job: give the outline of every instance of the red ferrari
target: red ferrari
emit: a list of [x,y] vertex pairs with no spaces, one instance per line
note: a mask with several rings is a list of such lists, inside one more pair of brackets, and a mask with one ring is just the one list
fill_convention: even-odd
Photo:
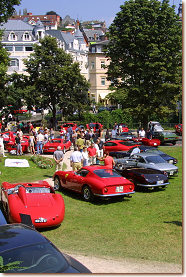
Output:
[[64,218],[65,210],[64,200],[60,194],[55,193],[54,189],[45,181],[40,181],[37,183],[23,183],[11,184],[7,182],[3,182],[1,192],[1,199],[4,210],[7,218],[10,223],[21,223],[25,216],[31,216],[32,224],[37,228],[43,228],[55,226],[60,225]]
[[160,146],[161,143],[159,139],[155,139],[141,138],[133,138],[133,141],[138,142],[142,142],[143,145],[149,146],[156,147]]
[[55,139],[51,139],[50,141],[43,145],[43,153],[52,153],[56,151],[59,145],[65,154],[66,150],[70,150],[71,148],[71,141],[65,141],[64,139],[58,138],[53,138]]
[[72,130],[75,130],[77,128],[77,124],[75,123],[70,123],[72,122],[68,123],[65,123],[61,125],[61,129],[65,128],[66,131],[69,127],[72,127]]
[[[23,153],[27,153],[28,152],[29,144],[29,138],[28,140],[27,136],[23,136],[23,139],[21,141],[22,151]],[[11,141],[10,141],[6,144],[6,148],[8,151],[9,152],[12,150],[16,150],[15,140]]]
[[107,152],[116,151],[127,151],[131,148],[135,147],[136,146],[141,144],[139,144],[131,141],[117,140],[109,140],[111,141],[106,141],[103,146],[104,151],[109,151]]
[[134,193],[134,184],[125,178],[115,171],[104,166],[92,165],[94,166],[88,166],[82,167],[78,172],[70,171],[56,171],[53,177],[54,179],[54,189],[59,189],[60,187],[69,189],[81,194],[85,201],[91,201],[96,196],[103,198],[108,198],[118,196],[122,197],[127,196]]
[[92,123],[86,124],[86,128],[89,129],[93,129],[94,132],[97,130],[101,129],[103,126],[101,123],[95,122],[97,123]]

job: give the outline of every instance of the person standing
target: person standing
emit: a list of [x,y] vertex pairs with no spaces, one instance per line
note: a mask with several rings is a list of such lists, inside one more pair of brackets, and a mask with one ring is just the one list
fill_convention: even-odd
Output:
[[82,154],[78,149],[76,146],[74,149],[74,152],[71,154],[70,159],[70,166],[71,166],[73,171],[77,171],[77,170],[81,169],[83,162],[83,158]]
[[62,151],[60,146],[58,146],[56,151],[54,152],[53,157],[56,163],[56,171],[62,171],[63,163],[62,163],[64,156],[64,155],[63,151]]
[[130,157],[135,154],[136,154],[140,153],[140,149],[139,146],[136,146],[136,148],[135,146],[130,154]]
[[37,154],[42,154],[43,150],[44,136],[39,130],[36,140]]
[[30,132],[29,139],[29,143],[30,153],[35,155],[35,138],[32,132]]
[[83,150],[84,145],[85,147],[85,140],[83,135],[78,135],[77,139],[76,144],[80,151],[81,153]]
[[89,164],[89,157],[88,153],[87,148],[88,147],[84,146],[82,154],[83,158],[83,166],[88,166]]
[[104,165],[109,169],[114,169],[112,168],[116,165],[115,164],[113,157],[109,156],[109,152],[107,150],[104,154],[104,157],[99,160],[103,160],[104,161]]
[[91,165],[96,164],[97,151],[96,150],[94,143],[92,142],[90,147],[88,147],[87,151],[88,151],[90,163]]
[[144,129],[142,127],[141,130],[139,132],[139,137],[141,138],[145,138],[145,134],[146,134]]
[[4,143],[3,136],[4,135],[0,134],[0,151],[4,158],[5,156],[6,158],[4,151]]
[[16,153],[17,151],[17,155],[22,155],[22,149],[21,142],[21,138],[19,133],[17,133],[15,140],[15,142],[17,150]]

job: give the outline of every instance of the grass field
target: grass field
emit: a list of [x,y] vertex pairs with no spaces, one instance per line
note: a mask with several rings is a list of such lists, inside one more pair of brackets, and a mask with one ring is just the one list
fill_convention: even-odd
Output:
[[[66,191],[61,192],[65,202],[66,211],[65,218],[60,227],[48,230],[40,231],[48,238],[59,248],[66,252],[97,256],[120,258],[129,258],[168,262],[182,264],[182,147],[159,147],[164,152],[178,158],[179,176],[174,178],[170,179],[170,185],[164,190],[157,190],[146,192],[136,192],[132,198],[121,201],[109,200],[111,201],[98,200],[93,203],[88,203],[83,201],[80,196]],[[2,175],[0,175],[0,180],[13,182],[22,181],[32,181],[52,177],[54,169],[38,169],[34,163],[30,162],[31,168],[20,169],[6,168],[0,162],[0,171],[2,171]]]

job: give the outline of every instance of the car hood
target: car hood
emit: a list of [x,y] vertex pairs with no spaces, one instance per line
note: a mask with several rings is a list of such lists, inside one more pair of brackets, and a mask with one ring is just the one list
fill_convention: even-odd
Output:
[[178,170],[178,167],[175,166],[166,162],[167,163],[158,163],[154,164],[156,163],[152,164],[150,164],[148,165],[153,166],[158,169],[162,171],[163,170]]

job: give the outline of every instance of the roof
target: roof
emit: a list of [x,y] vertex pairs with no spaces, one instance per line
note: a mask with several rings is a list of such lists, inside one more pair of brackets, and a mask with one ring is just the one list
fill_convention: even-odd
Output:
[[27,23],[22,21],[23,20],[8,20],[8,22],[2,25],[0,25],[0,29],[6,29],[6,31],[32,31],[34,27],[31,25]]

